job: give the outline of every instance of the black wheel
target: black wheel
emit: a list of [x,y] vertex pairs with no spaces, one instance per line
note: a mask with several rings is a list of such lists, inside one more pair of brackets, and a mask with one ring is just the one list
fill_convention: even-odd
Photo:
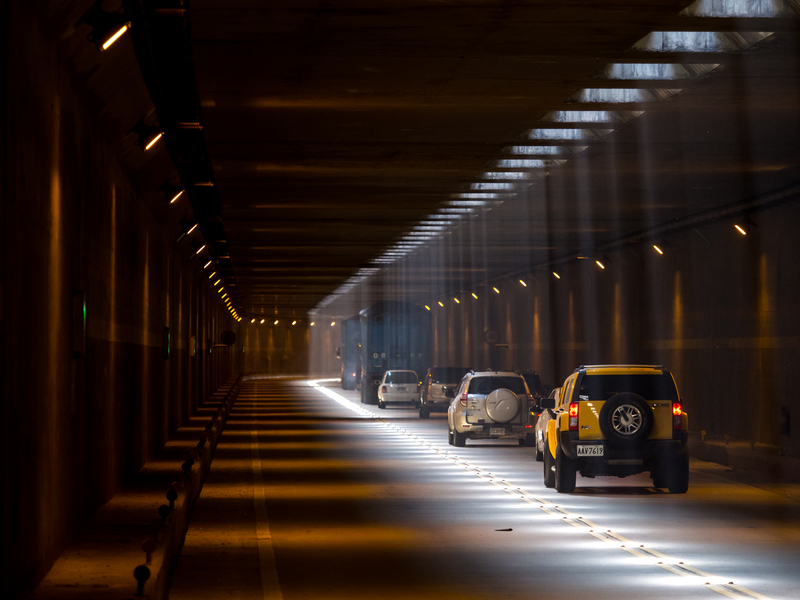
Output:
[[454,438],[453,433],[452,431],[448,431],[448,444],[452,446],[453,444],[454,446]]
[[535,455],[535,460],[538,462],[542,462],[543,460],[544,453],[537,448]]
[[464,447],[466,444],[466,434],[461,433],[457,431],[453,431],[453,445],[457,447]]
[[610,445],[617,448],[624,448],[628,449],[641,447],[646,441],[652,430],[654,420],[652,411],[642,397],[633,393],[621,393],[613,396],[603,404],[599,417],[599,423],[601,431]]
[[577,475],[576,461],[566,456],[560,446],[558,446],[556,456],[555,484],[556,490],[560,493],[571,493],[575,490],[576,484],[576,473]]
[[689,464],[688,457],[681,456],[668,464],[665,470],[666,487],[670,493],[677,494],[687,493],[689,481]]
[[385,409],[386,407],[386,405],[384,401],[379,399],[377,405],[379,409]]
[[426,410],[423,410],[421,407],[419,410],[419,417],[423,419],[426,419],[430,417],[430,413]]
[[555,461],[550,452],[547,440],[545,440],[543,455],[543,461],[544,485],[548,488],[553,488],[555,485]]

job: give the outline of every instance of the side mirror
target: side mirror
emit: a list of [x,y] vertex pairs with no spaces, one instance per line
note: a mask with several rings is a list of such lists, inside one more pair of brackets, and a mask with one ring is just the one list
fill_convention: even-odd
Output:
[[451,399],[455,398],[455,392],[456,391],[451,388],[445,388],[444,392],[444,396],[447,398],[451,398]]
[[556,404],[556,398],[536,398],[536,405],[537,409],[541,410],[548,409],[554,409]]

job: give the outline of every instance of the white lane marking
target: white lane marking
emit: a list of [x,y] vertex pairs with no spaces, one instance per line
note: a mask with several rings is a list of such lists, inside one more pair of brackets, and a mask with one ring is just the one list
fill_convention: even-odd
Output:
[[368,414],[376,421],[419,444],[427,447],[443,458],[451,461],[456,465],[463,465],[465,470],[474,472],[476,476],[499,488],[529,504],[536,506],[542,511],[578,528],[586,528],[588,533],[597,539],[625,551],[638,558],[652,559],[655,565],[669,572],[683,577],[694,578],[697,585],[735,600],[749,599],[754,600],[771,600],[770,598],[719,577],[695,568],[683,562],[636,543],[613,531],[602,527],[582,516],[574,514],[546,500],[528,493],[503,479],[497,478],[488,472],[449,452],[421,439],[415,434],[384,419],[379,415],[361,407],[330,389],[320,386],[318,382],[327,380],[307,381],[307,383],[346,408],[363,415]]
[[264,482],[261,460],[259,454],[259,446],[257,426],[258,414],[258,405],[254,405],[254,411],[253,428],[251,432],[251,448],[252,460],[254,504],[256,517],[256,531],[262,588],[262,600],[282,600],[282,595],[278,578],[266,505]]

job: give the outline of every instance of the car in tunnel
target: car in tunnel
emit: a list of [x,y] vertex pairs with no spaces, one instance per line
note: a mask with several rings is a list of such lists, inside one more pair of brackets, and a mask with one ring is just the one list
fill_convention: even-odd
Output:
[[464,367],[450,367],[436,366],[429,368],[421,384],[419,402],[419,418],[428,418],[431,412],[447,412],[451,399],[446,396],[447,389],[455,390],[464,375],[471,370]]
[[417,373],[412,370],[389,370],[384,373],[378,388],[378,408],[384,409],[390,404],[417,404],[419,385],[419,379]]
[[671,373],[661,365],[585,365],[577,368],[563,383],[555,410],[544,412],[539,420],[547,420],[543,447],[544,485],[563,493],[571,493],[575,489],[577,472],[587,478],[602,476],[622,477],[649,472],[655,488],[666,488],[672,493],[686,493],[689,484],[688,441],[688,416],[683,410],[675,380]]
[[548,398],[542,399],[539,403],[540,413],[537,418],[534,428],[534,435],[536,443],[536,450],[535,459],[540,462],[543,460],[543,456],[547,423],[554,418],[554,412],[555,408],[558,404],[561,388],[557,387],[549,392]]
[[448,411],[448,441],[450,445],[464,447],[467,439],[517,439],[522,446],[533,441],[532,430],[533,426],[529,406],[533,400],[524,378],[519,373],[490,371],[478,372],[471,371],[464,376],[455,392],[450,390],[446,392],[451,401]]

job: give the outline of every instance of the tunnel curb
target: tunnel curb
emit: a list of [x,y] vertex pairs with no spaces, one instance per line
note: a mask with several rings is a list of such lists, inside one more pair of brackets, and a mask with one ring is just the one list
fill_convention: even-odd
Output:
[[213,455],[232,407],[237,398],[243,379],[241,375],[225,394],[215,394],[211,400],[212,407],[216,398],[222,396],[216,415],[210,424],[210,434],[207,445],[200,454],[200,460],[194,460],[185,474],[182,493],[179,492],[165,525],[159,536],[160,541],[152,557],[151,566],[153,572],[144,590],[144,597],[156,600],[164,600],[168,598],[174,563],[182,548],[188,528],[193,507],[202,489],[204,481],[213,459]]
[[716,463],[736,470],[747,471],[756,471],[780,478],[783,482],[800,483],[800,458],[779,454],[776,448],[773,452],[758,446],[752,446],[746,442],[724,441],[711,441],[701,440],[699,435],[691,435],[689,441],[689,452],[691,456],[704,461]]

